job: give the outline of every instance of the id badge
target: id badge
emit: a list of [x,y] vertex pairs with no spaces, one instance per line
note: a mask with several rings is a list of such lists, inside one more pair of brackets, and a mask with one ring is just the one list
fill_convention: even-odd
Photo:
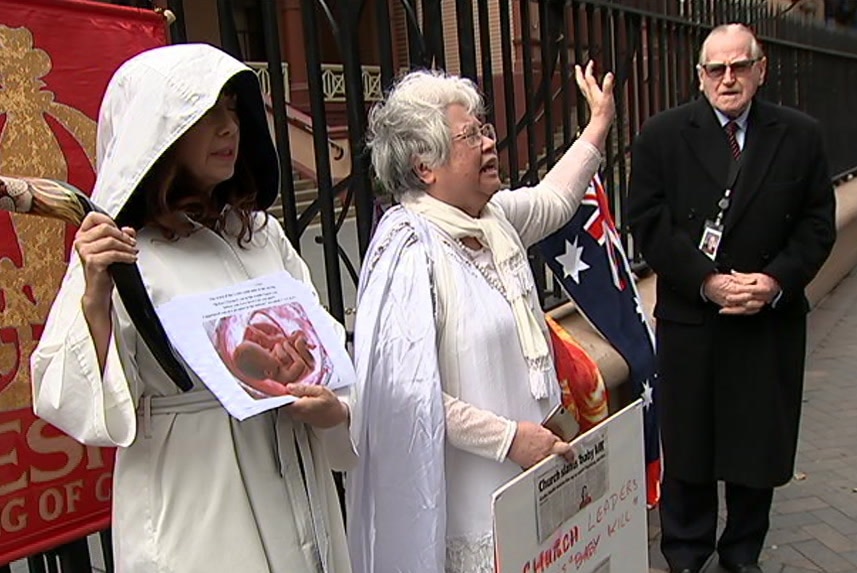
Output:
[[723,226],[710,220],[706,220],[705,224],[698,248],[713,261],[716,257],[717,253],[722,236],[723,230]]

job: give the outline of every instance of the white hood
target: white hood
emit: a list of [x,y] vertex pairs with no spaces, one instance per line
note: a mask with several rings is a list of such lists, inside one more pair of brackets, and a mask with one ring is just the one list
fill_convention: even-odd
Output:
[[103,209],[121,225],[128,225],[136,218],[122,210],[136,188],[158,158],[215,104],[222,88],[231,78],[237,95],[241,134],[239,152],[249,164],[257,187],[257,209],[269,208],[278,193],[279,171],[277,155],[268,129],[263,100],[257,78],[248,67],[216,48],[202,44],[180,44],[146,51],[125,62],[114,74],[107,88],[99,114],[97,141],[97,179],[92,197],[94,203]]

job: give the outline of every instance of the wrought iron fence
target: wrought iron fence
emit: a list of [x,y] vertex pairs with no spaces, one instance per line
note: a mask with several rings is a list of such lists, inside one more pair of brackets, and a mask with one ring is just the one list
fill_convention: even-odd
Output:
[[[263,62],[246,61],[246,65],[252,69],[259,79],[262,91],[267,96],[271,96],[271,80],[267,64]],[[283,62],[281,66],[281,72],[284,79],[284,83],[285,101],[290,101],[289,85],[288,62]]]
[[[822,121],[834,174],[851,171],[857,162],[847,139],[857,126],[857,90],[848,88],[857,84],[857,39],[853,34],[833,32],[815,24],[789,17],[763,0],[640,0],[621,2],[605,0],[363,0],[357,1],[301,0],[306,47],[310,110],[317,135],[317,165],[328,165],[324,137],[327,127],[331,68],[321,63],[321,26],[334,38],[342,63],[335,85],[337,99],[344,99],[352,162],[351,176],[335,185],[324,168],[315,175],[320,194],[311,209],[320,212],[328,304],[335,317],[344,321],[343,280],[352,280],[368,245],[375,209],[368,157],[363,151],[367,104],[376,98],[379,90],[367,90],[365,69],[375,65],[377,86],[389,88],[398,69],[441,67],[478,81],[489,103],[488,120],[497,124],[502,168],[509,186],[534,184],[574,139],[586,119],[585,105],[573,82],[572,64],[594,58],[600,71],[613,70],[617,75],[617,120],[609,140],[604,178],[615,218],[631,256],[635,253],[627,233],[625,212],[630,145],[643,122],[657,112],[690,100],[698,94],[694,67],[700,42],[709,29],[720,23],[739,21],[752,25],[763,42],[769,59],[768,80],[761,96],[805,110]],[[357,257],[346,257],[347,247],[340,241],[344,216],[334,217],[334,199],[340,196],[357,215]],[[304,229],[294,224],[301,216],[285,211],[284,224],[296,246]],[[547,305],[554,294],[538,260],[533,263]],[[278,46],[270,44],[269,61],[280,62]],[[293,194],[290,181],[283,181],[283,203]],[[362,61],[364,51],[375,54],[373,61]],[[238,44],[224,37],[224,46]],[[287,165],[288,152],[280,152]]]
[[[366,252],[376,211],[376,197],[363,144],[367,107],[390,85],[399,69],[442,67],[478,81],[489,104],[487,120],[497,124],[503,173],[511,186],[534,184],[572,142],[586,120],[585,105],[573,82],[573,64],[595,59],[599,72],[616,72],[617,119],[608,142],[604,179],[616,220],[629,248],[625,220],[630,145],[643,122],[657,112],[690,100],[697,92],[694,65],[702,37],[716,24],[738,21],[752,25],[763,42],[770,63],[762,97],[804,110],[819,119],[823,127],[834,177],[857,169],[854,141],[857,122],[857,35],[833,32],[807,22],[791,20],[762,0],[529,0],[299,0],[307,56],[308,112],[312,118],[318,198],[303,212],[298,214],[287,127],[286,88],[276,0],[258,0],[267,58],[266,77],[273,103],[275,136],[282,169],[283,225],[291,242],[300,249],[300,236],[307,232],[307,214],[320,213],[327,299],[331,314],[345,322],[344,281],[355,281],[359,261],[346,255],[343,228],[348,210],[356,211],[356,259]],[[322,64],[322,28],[334,39],[341,63],[335,91],[343,97],[351,161],[351,175],[335,184],[329,170],[328,76],[331,70]],[[90,571],[85,540],[29,559],[30,571]],[[216,0],[223,48],[243,60],[232,16],[232,0]],[[169,0],[170,7],[180,16],[172,38],[186,39],[183,23],[194,18],[180,0]],[[337,217],[333,202],[340,196],[346,206]],[[543,290],[548,286],[543,272],[536,272]],[[113,571],[109,551],[104,566]],[[367,52],[375,54],[371,61],[363,61]],[[109,547],[107,536],[102,536],[102,546]]]

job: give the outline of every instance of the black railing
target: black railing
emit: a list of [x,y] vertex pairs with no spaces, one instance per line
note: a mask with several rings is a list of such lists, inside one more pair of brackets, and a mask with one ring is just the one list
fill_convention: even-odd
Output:
[[[817,24],[792,18],[761,0],[612,1],[602,0],[560,1],[456,0],[454,20],[443,14],[439,0],[360,0],[352,2],[302,0],[311,116],[321,142],[329,122],[322,92],[318,27],[326,27],[337,44],[347,83],[346,114],[353,174],[339,185],[356,211],[358,254],[366,251],[373,221],[373,189],[363,145],[366,112],[360,85],[360,65],[381,65],[383,86],[390,86],[396,70],[429,67],[446,67],[479,82],[489,103],[489,120],[497,124],[502,167],[509,185],[534,184],[568,147],[586,120],[585,106],[573,81],[572,64],[594,58],[600,71],[613,70],[617,75],[617,119],[608,144],[605,182],[615,218],[631,255],[634,249],[627,237],[625,210],[630,146],[643,121],[655,113],[687,101],[698,94],[694,67],[701,39],[716,24],[741,20],[756,29],[769,57],[767,84],[762,89],[762,97],[805,110],[822,121],[834,175],[852,170],[857,164],[847,138],[857,130],[857,90],[847,87],[857,85],[857,35],[830,31]],[[341,196],[326,171],[326,150],[320,142],[317,148],[319,199],[309,210],[321,213],[328,302],[333,315],[344,321],[343,280],[353,280],[354,272],[342,273],[340,260],[347,252],[340,243],[342,220],[334,222],[334,196]],[[287,219],[284,223],[295,244],[303,230]],[[396,14],[405,24],[405,39],[391,23]],[[536,265],[538,283],[549,286],[540,265]],[[367,19],[375,20],[371,38],[364,30]],[[359,269],[359,260],[348,260],[345,268]],[[363,52],[377,54],[371,62],[360,58]],[[268,53],[268,61],[277,62],[280,54]],[[444,34],[454,35],[456,42],[445,42]],[[452,50],[459,55],[454,62],[450,57]]]
[[[535,183],[569,145],[586,121],[586,109],[574,83],[572,65],[594,59],[599,72],[616,72],[617,119],[609,139],[604,178],[615,217],[629,249],[625,212],[630,145],[643,122],[654,113],[687,101],[698,95],[694,67],[702,38],[715,25],[739,20],[755,28],[768,55],[768,77],[761,94],[767,99],[804,110],[822,122],[833,176],[842,177],[857,170],[854,141],[857,129],[857,35],[793,19],[761,0],[566,0],[455,0],[455,24],[446,28],[440,0],[301,0],[308,84],[308,111],[312,117],[319,198],[303,212],[297,212],[286,119],[277,0],[257,0],[270,75],[278,151],[284,167],[281,193],[286,233],[297,248],[310,220],[320,213],[328,305],[335,318],[345,321],[344,280],[355,282],[360,261],[350,259],[343,241],[345,214],[336,215],[334,200],[344,196],[345,210],[356,210],[358,258],[366,251],[373,223],[375,198],[363,142],[367,119],[361,83],[361,65],[380,65],[383,85],[388,88],[400,69],[444,67],[478,81],[489,103],[488,120],[497,125],[503,173],[511,186]],[[347,92],[344,120],[348,127],[352,175],[334,185],[328,165],[328,108],[322,92],[321,30],[334,39],[345,73]],[[29,570],[75,573],[91,570],[84,539],[28,559]],[[240,58],[242,53],[233,21],[233,0],[217,0],[223,47]],[[168,0],[179,17],[172,34],[174,41],[187,38],[183,24],[196,16],[179,0]],[[106,570],[113,571],[108,534],[101,535]],[[555,294],[543,272],[536,273],[547,302]],[[146,5],[149,0],[118,0],[114,3]],[[444,33],[456,37],[448,51]],[[0,573],[10,572],[9,566],[0,566]]]

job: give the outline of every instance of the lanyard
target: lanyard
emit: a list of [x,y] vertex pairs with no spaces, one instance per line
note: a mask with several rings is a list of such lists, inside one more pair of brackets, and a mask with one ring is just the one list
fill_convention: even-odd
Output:
[[715,225],[719,226],[722,225],[722,219],[725,212],[730,208],[732,191],[740,171],[742,164],[741,159],[735,160],[733,159],[730,163],[725,189],[722,196],[717,203],[719,211],[716,217]]

